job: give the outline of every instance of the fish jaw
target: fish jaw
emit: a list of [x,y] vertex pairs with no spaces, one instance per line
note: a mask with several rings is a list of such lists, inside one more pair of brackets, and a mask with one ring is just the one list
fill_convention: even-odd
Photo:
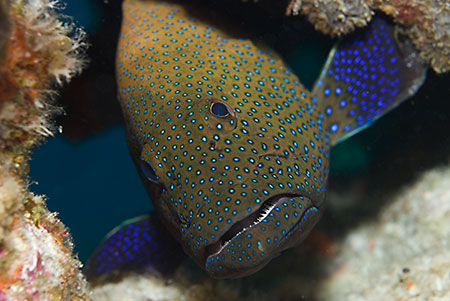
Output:
[[261,208],[244,219],[232,225],[217,242],[207,246],[204,251],[204,268],[213,278],[234,278],[247,276],[261,269],[282,251],[299,244],[306,238],[321,216],[321,207],[314,204],[310,198],[298,195],[288,194],[280,194],[265,201]]

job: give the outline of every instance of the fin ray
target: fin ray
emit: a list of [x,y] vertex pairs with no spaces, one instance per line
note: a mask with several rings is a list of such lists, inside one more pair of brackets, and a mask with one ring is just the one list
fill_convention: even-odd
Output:
[[313,96],[317,100],[319,108],[325,117],[330,134],[332,144],[342,141],[367,127],[377,119],[397,106],[406,99],[415,94],[424,81],[426,72],[426,66],[409,40],[401,34],[400,30],[383,18],[377,16],[368,27],[345,38],[333,48],[313,89]]
[[84,269],[84,273],[89,281],[99,281],[109,277],[112,278],[117,277],[128,272],[152,272],[160,276],[166,276],[172,273],[186,257],[180,245],[174,240],[161,223],[156,215],[152,214],[138,217],[126,221],[111,231],[100,244],[89,259]]

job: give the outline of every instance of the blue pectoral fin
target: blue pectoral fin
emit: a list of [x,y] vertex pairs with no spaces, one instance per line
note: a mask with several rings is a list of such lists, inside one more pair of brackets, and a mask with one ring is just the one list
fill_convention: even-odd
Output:
[[415,94],[424,81],[426,73],[426,65],[420,57],[409,39],[401,33],[400,29],[381,17],[376,17],[369,26],[358,32],[346,37],[332,50],[320,76],[313,89],[313,95],[328,127],[332,144],[339,142],[365,128],[378,118],[394,108],[407,98]]
[[186,257],[180,245],[176,242],[154,214],[139,217],[129,220],[112,230],[94,252],[88,261],[84,269],[84,273],[89,281],[97,281],[107,279],[113,279],[130,272],[150,272],[160,276],[167,276],[174,272]]

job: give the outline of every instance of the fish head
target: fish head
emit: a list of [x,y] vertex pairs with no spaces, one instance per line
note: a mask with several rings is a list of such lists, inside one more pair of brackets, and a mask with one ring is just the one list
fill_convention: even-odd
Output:
[[[244,276],[259,270],[283,250],[302,242],[319,219],[326,186],[329,150],[326,135],[322,128],[322,120],[309,93],[278,56],[266,50],[262,50],[249,40],[225,39],[220,31],[187,22],[178,24],[170,21],[172,27],[167,34],[158,34],[155,42],[137,43],[145,34],[139,35],[142,29],[133,26],[123,27],[117,59],[117,75],[122,109],[126,120],[129,144],[135,146],[135,161],[162,221],[191,257],[213,277],[219,278]],[[201,35],[206,42],[196,45],[195,39]],[[159,19],[155,18],[152,26],[158,25]],[[177,32],[184,34],[174,38]],[[157,30],[164,32],[162,25]]]
[[[196,72],[186,70],[192,77],[183,80],[175,78],[155,81],[145,109],[139,113],[146,117],[135,124],[143,128],[137,131],[143,147],[140,156],[140,164],[145,183],[152,187],[157,183],[162,188],[160,197],[153,200],[165,222],[189,254],[211,275],[218,278],[244,276],[261,268],[283,250],[301,242],[319,219],[320,207],[323,197],[327,151],[316,120],[307,102],[301,99],[309,97],[292,89],[288,90],[286,80],[291,74],[282,72],[282,81],[274,76],[262,77],[257,82],[241,83],[232,76],[216,82],[206,71]],[[297,80],[291,78],[293,86]],[[283,88],[285,92],[275,93]]]

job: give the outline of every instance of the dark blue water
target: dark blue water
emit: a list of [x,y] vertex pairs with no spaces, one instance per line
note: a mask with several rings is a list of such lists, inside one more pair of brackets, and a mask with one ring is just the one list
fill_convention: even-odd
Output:
[[126,219],[148,212],[151,208],[151,204],[139,177],[129,156],[123,127],[114,127],[100,134],[92,136],[76,144],[70,142],[62,135],[52,138],[35,152],[31,166],[31,181],[38,181],[29,188],[36,193],[45,194],[48,198],[47,204],[50,211],[58,211],[62,220],[69,228],[75,242],[75,249],[82,261],[86,259],[107,232]]

